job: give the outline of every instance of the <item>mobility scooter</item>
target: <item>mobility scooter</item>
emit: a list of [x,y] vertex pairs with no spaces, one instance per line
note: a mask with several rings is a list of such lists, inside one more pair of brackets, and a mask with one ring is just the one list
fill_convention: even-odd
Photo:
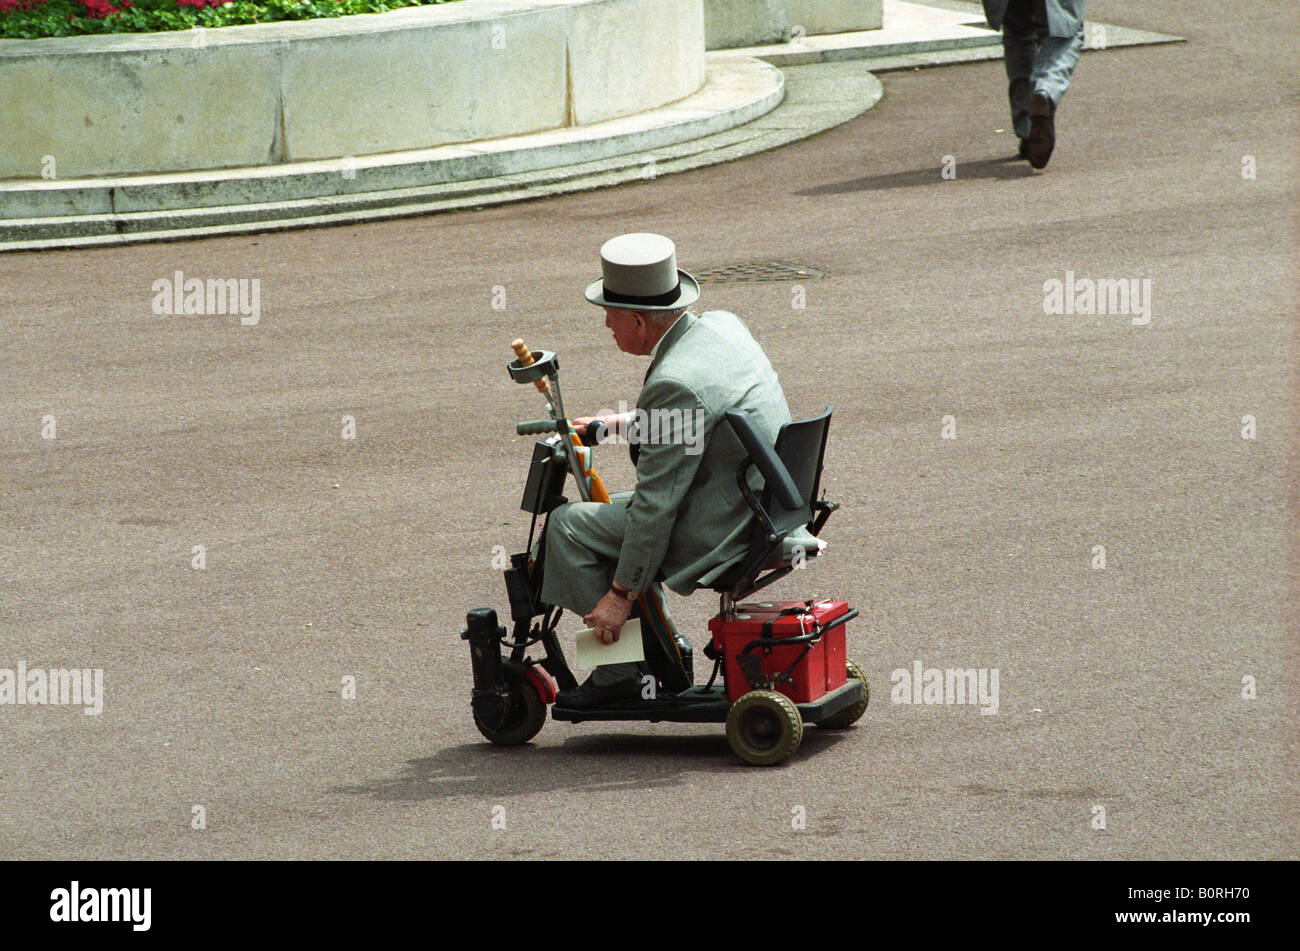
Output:
[[[505,578],[513,625],[509,632],[490,607],[470,611],[461,637],[470,644],[474,684],[471,705],[476,728],[493,744],[514,745],[529,742],[545,724],[548,706],[557,721],[725,722],[729,747],[749,765],[773,765],[787,760],[801,744],[805,722],[832,729],[853,725],[866,711],[870,695],[862,668],[846,657],[845,625],[859,613],[839,600],[753,603],[745,600],[818,554],[816,537],[838,504],[817,498],[831,412],[782,426],[774,445],[768,446],[743,412],[729,411],[725,417],[747,454],[737,471],[737,487],[754,514],[749,551],[708,586],[720,596],[720,612],[709,622],[710,640],[703,652],[714,666],[705,684],[695,685],[692,645],[677,631],[653,588],[639,599],[631,617],[640,617],[646,667],[641,696],[595,708],[567,709],[556,701],[558,692],[577,686],[555,632],[563,609],[540,601],[545,563],[545,515],[568,500],[562,495],[571,474],[582,501],[610,501],[591,465],[592,448],[605,434],[598,421],[579,434],[564,414],[556,353],[531,351],[518,339],[508,370],[514,382],[534,385],[546,400],[550,418],[519,423],[517,434],[543,436],[534,445],[521,506],[531,517],[528,545],[511,559]],[[762,476],[762,489],[750,485],[751,468]],[[792,534],[805,542],[790,544]]]

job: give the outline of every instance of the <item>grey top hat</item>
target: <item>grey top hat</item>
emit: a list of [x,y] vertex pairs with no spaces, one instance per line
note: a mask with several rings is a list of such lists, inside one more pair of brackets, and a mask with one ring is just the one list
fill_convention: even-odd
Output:
[[650,233],[631,233],[609,239],[601,248],[602,277],[588,285],[585,294],[590,302],[599,306],[639,310],[671,310],[691,306],[699,297],[699,285],[691,275],[677,267],[674,243],[667,237]]

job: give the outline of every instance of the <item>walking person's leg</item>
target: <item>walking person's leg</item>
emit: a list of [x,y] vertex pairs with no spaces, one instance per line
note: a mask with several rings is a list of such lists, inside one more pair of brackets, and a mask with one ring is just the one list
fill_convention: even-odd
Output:
[[[1055,113],[1068,87],[1083,48],[1084,28],[1081,20],[1077,32],[1069,36],[1043,36],[1034,60],[1031,77],[1032,90],[1029,98],[1030,130],[1027,142],[1028,158],[1035,169],[1045,167],[1053,151],[1055,139]],[[1046,31],[1046,12],[1042,15]]]
[[1033,14],[1034,0],[1012,0],[1008,4],[1002,22],[1005,71],[1008,79],[1008,94],[1012,127],[1020,142],[1021,157],[1025,157],[1024,144],[1030,130],[1028,103],[1031,92],[1031,79],[1039,48],[1039,40]]
[[1081,27],[1078,33],[1068,38],[1048,37],[1042,43],[1034,62],[1031,80],[1035,92],[1042,94],[1055,106],[1059,104],[1068,88],[1083,47],[1084,32]]

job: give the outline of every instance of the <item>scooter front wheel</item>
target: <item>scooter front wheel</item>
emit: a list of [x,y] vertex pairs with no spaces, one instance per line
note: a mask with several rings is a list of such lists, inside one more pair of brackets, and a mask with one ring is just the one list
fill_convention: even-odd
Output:
[[526,743],[538,734],[544,725],[547,717],[547,705],[543,702],[536,689],[528,680],[511,678],[508,687],[508,703],[502,723],[494,729],[484,724],[476,712],[474,718],[476,727],[485,738],[497,745],[510,746]]

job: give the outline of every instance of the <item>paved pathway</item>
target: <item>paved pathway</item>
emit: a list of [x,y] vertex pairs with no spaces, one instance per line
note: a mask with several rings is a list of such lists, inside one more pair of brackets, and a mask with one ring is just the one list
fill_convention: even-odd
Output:
[[[4,706],[0,857],[530,857],[635,856],[1296,858],[1296,673],[1290,384],[1294,366],[1296,15],[1286,4],[1193,2],[1173,11],[1117,0],[1096,3],[1096,19],[1187,36],[1190,42],[1088,56],[1061,111],[1058,151],[1044,174],[1012,160],[998,63],[886,74],[883,102],[855,122],[778,151],[637,185],[475,212],[284,234],[0,257],[1,665],[103,667],[104,712]],[[528,446],[511,428],[538,408],[503,372],[512,336],[562,351],[572,410],[633,397],[645,365],[617,352],[581,292],[605,237],[637,228],[672,234],[689,269],[777,259],[825,271],[816,281],[709,286],[703,303],[740,312],[771,355],[797,413],[836,404],[826,488],[845,505],[828,527],[828,556],[772,595],[848,597],[863,612],[849,639],[875,690],[860,727],[834,736],[813,731],[786,768],[756,772],[733,761],[717,728],[548,724],[532,747],[502,751],[481,743],[468,717],[468,653],[456,635],[468,607],[504,603],[491,551],[518,545],[526,528],[516,507]],[[154,282],[179,270],[188,276],[260,279],[260,320],[153,315]],[[890,703],[891,672],[923,666],[999,669],[999,710]],[[1044,282],[1077,278],[1150,280],[1150,323],[1126,314],[1044,315]],[[611,486],[629,486],[632,471],[615,449],[597,459]],[[674,603],[700,643],[709,597]],[[355,677],[357,700],[340,699],[342,678]],[[357,439],[340,439],[343,416],[355,417]],[[191,830],[194,805],[204,806],[207,831]],[[506,830],[491,829],[493,806],[505,806]],[[191,568],[193,545],[204,545],[206,570]],[[806,807],[807,830],[791,828],[794,807]],[[39,438],[48,413],[57,439]]]

